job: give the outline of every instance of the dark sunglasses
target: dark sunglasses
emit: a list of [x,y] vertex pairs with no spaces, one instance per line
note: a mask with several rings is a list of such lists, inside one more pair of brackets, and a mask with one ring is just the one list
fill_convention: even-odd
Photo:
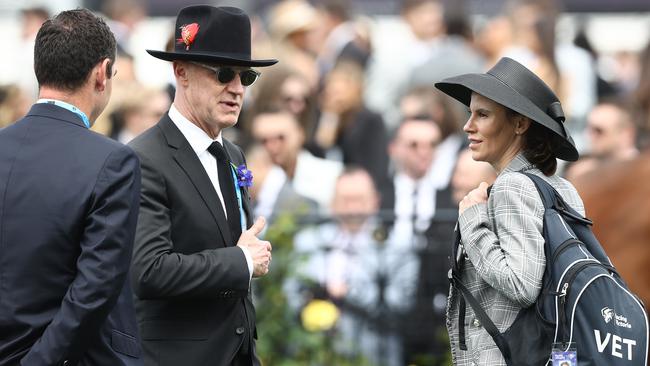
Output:
[[212,71],[215,72],[218,81],[223,84],[227,84],[234,80],[235,76],[239,74],[241,82],[243,86],[251,86],[258,78],[262,74],[254,70],[250,69],[242,70],[238,72],[234,69],[230,67],[226,66],[219,67],[207,65],[202,63],[192,62],[192,63]]

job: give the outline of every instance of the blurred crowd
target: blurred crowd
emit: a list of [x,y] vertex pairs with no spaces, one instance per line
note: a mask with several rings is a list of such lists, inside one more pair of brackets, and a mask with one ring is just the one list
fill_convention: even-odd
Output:
[[[650,142],[650,45],[639,52],[627,51],[608,56],[605,70],[602,57],[581,28],[572,41],[560,38],[556,27],[563,10],[552,0],[507,1],[497,14],[480,18],[467,15],[460,1],[402,0],[399,14],[379,21],[370,16],[353,12],[348,0],[284,0],[270,3],[254,17],[254,58],[278,58],[281,63],[264,71],[259,81],[247,90],[247,103],[236,128],[224,132],[247,151],[248,165],[255,178],[251,192],[256,214],[266,216],[271,223],[282,214],[292,215],[304,228],[294,238],[294,250],[307,260],[295,265],[300,276],[310,278],[316,286],[308,290],[293,282],[285,286],[297,310],[311,298],[328,299],[341,308],[340,331],[346,352],[361,353],[377,365],[436,364],[444,362],[448,347],[444,335],[448,261],[459,200],[482,181],[493,182],[496,174],[488,164],[472,161],[462,130],[468,112],[433,88],[433,83],[447,76],[487,70],[503,56],[514,58],[534,71],[560,96],[571,132],[582,155],[578,161],[561,167],[562,174],[569,180],[638,155]],[[102,7],[118,40],[117,75],[110,104],[92,129],[125,143],[152,126],[168,111],[174,92],[171,75],[160,75],[163,86],[142,83],[134,66],[134,51],[129,38],[139,22],[147,21],[146,7],[138,0],[114,0]],[[37,97],[36,81],[31,68],[33,41],[41,23],[50,16],[46,8],[35,7],[21,10],[22,37],[11,44],[13,68],[5,69],[0,80],[0,128],[23,116]],[[172,48],[175,41],[171,35],[161,34]]]

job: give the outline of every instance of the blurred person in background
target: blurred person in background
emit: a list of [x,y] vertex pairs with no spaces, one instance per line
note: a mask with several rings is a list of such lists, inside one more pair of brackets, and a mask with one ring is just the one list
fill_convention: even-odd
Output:
[[443,16],[443,30],[429,58],[422,64],[416,67],[410,72],[409,81],[406,85],[406,90],[419,86],[428,86],[444,78],[457,74],[483,71],[485,67],[485,60],[475,48],[473,44],[473,35],[465,7],[465,1],[461,0],[445,4]]
[[485,182],[491,186],[496,178],[496,173],[493,167],[488,163],[481,161],[477,161],[472,158],[472,151],[469,149],[464,149],[460,154],[455,167],[451,182],[453,203],[457,206],[468,193],[475,188],[482,182]]
[[38,94],[38,84],[37,80],[34,76],[34,46],[37,33],[41,26],[50,16],[48,8],[44,6],[29,6],[22,8],[20,13],[21,17],[21,23],[20,38],[17,40],[12,40],[12,45],[11,56],[0,62],[2,64],[0,72],[2,75],[1,80],[6,83],[13,83],[20,87],[28,97],[31,103],[35,101]]
[[429,86],[418,86],[409,91],[400,99],[400,112],[406,118],[421,115],[430,115],[441,131],[441,141],[437,148],[430,173],[430,177],[437,190],[444,191],[443,195],[447,195],[446,202],[450,199],[449,185],[454,166],[459,153],[466,144],[466,140],[462,136],[460,127],[466,111],[455,105],[439,91],[433,89]]
[[268,14],[268,27],[275,54],[280,55],[281,64],[297,71],[307,80],[311,88],[317,88],[319,77],[318,68],[316,62],[317,45],[314,39],[317,25],[321,20],[317,15],[316,9],[306,0],[281,0],[272,6]]
[[132,276],[138,321],[142,333],[144,358],[150,365],[198,365],[251,366],[260,364],[256,351],[256,317],[251,292],[251,280],[268,274],[271,257],[271,244],[258,238],[265,225],[263,217],[253,221],[247,189],[252,180],[242,150],[223,136],[222,132],[237,123],[246,90],[261,74],[252,67],[274,66],[276,59],[251,59],[251,27],[248,15],[238,7],[187,6],[179,11],[174,28],[176,41],[173,52],[146,50],[151,56],[171,62],[176,82],[176,92],[172,106],[157,124],[128,143],[141,159],[143,172],[138,223],[133,253]]
[[25,115],[31,106],[32,100],[18,85],[12,84],[0,86],[0,128],[7,126]]
[[[410,362],[417,364],[418,357],[422,359],[431,359],[434,365],[443,365],[449,354],[449,343],[447,336],[445,313],[449,291],[449,282],[447,276],[447,272],[449,268],[449,259],[452,254],[454,227],[458,217],[456,208],[464,196],[484,181],[491,185],[497,176],[493,168],[487,163],[473,160],[470,149],[463,149],[459,155],[454,168],[450,186],[451,196],[438,194],[436,204],[436,211],[430,226],[424,234],[428,244],[420,253],[420,268],[416,301],[416,309],[409,319],[411,326],[412,334],[406,338],[408,354],[412,354]],[[423,330],[418,324],[430,324]],[[449,198],[451,202],[440,202]]]
[[588,116],[586,133],[589,146],[589,153],[601,163],[607,163],[632,159],[638,155],[639,151],[636,145],[637,129],[629,109],[626,104],[613,100],[599,102],[591,111]]
[[369,32],[366,26],[366,23],[360,20],[354,20],[351,13],[350,2],[343,0],[325,0],[318,2],[317,7],[318,15],[321,20],[317,29],[317,39],[322,40],[317,43],[321,45],[318,50],[317,61],[321,82],[325,74],[326,76],[339,60],[343,59],[355,61],[364,68],[370,55]]
[[590,41],[586,27],[585,21],[581,21],[578,26],[573,42],[576,46],[583,49],[588,52],[591,57],[593,68],[596,74],[596,100],[601,100],[611,98],[615,98],[619,92],[618,87],[613,83],[603,78],[602,71],[597,66],[598,61],[601,57],[600,52],[596,49],[591,41]]
[[558,95],[563,104],[567,120],[567,126],[576,140],[576,144],[579,150],[583,150],[585,143],[581,137],[584,129],[586,115],[596,101],[596,92],[597,78],[593,59],[587,51],[567,42],[556,43],[556,25],[560,9],[556,0],[512,0],[505,2],[502,14],[489,20],[487,25],[478,33],[477,42],[488,58],[488,66],[492,65],[502,57],[507,56],[525,65],[549,85]]
[[417,273],[417,260],[411,248],[401,242],[393,242],[389,236],[387,240],[381,221],[377,216],[380,205],[379,195],[369,174],[361,168],[349,167],[337,178],[335,193],[330,207],[335,221],[299,231],[294,240],[296,255],[307,259],[299,265],[298,273],[312,280],[317,287],[306,289],[292,289],[298,292],[290,297],[302,299],[314,297],[328,299],[338,306],[342,314],[334,327],[341,337],[341,342],[334,345],[342,352],[355,356],[363,355],[371,365],[403,366],[400,336],[403,315],[412,305]]
[[122,105],[125,101],[128,102],[131,97],[130,93],[134,91],[134,85],[139,85],[136,79],[136,75],[134,67],[134,61],[133,56],[125,52],[122,47],[118,45],[115,66],[120,71],[120,75],[113,82],[114,96],[108,104],[104,113],[100,116],[92,127],[92,130],[99,133],[110,137],[116,139],[118,131],[122,126],[114,120],[113,115],[114,110]]
[[364,92],[364,97],[368,107],[382,115],[388,131],[392,132],[399,124],[401,117],[397,108],[400,95],[406,88],[412,69],[426,62],[431,56],[440,38],[444,33],[443,13],[444,9],[443,2],[439,0],[401,0],[400,18],[396,22],[375,23],[371,33],[371,39],[372,49],[367,68],[367,81]]
[[274,164],[269,155],[262,145],[255,144],[247,152],[248,167],[254,174],[254,181],[249,191],[255,216],[264,216],[267,220],[267,226],[271,227],[278,216],[289,214],[298,222],[304,221],[308,223],[312,220],[316,220],[319,213],[317,202],[296,192],[283,169],[279,166]]
[[154,126],[169,109],[171,102],[166,92],[161,89],[150,87],[145,87],[135,81],[128,86],[124,87],[120,90],[124,95],[120,103],[112,109],[111,117],[112,127],[110,137],[126,144],[146,130]]
[[[265,75],[251,95],[252,102],[245,112],[241,127],[246,137],[250,140],[252,121],[261,111],[284,109],[293,114],[298,120],[306,136],[312,136],[314,132],[316,116],[316,98],[314,90],[308,81],[300,72],[282,65],[279,65]],[[313,151],[309,144],[309,137],[304,145],[308,150]],[[252,141],[246,141],[249,145]]]
[[364,74],[362,67],[355,62],[342,60],[338,63],[325,78],[323,89],[320,96],[320,114],[313,142],[322,151],[321,155],[329,159],[339,161],[346,165],[356,165],[362,167],[370,173],[378,189],[382,191],[388,183],[388,156],[386,148],[388,139],[385,126],[381,116],[369,110],[365,105],[363,98]]
[[558,10],[554,0],[513,0],[506,2],[504,10],[512,26],[512,44],[502,51],[501,57],[508,56],[526,65],[547,84],[553,89],[557,91],[562,100],[567,93],[563,90],[567,86],[561,85],[562,79],[555,53],[555,26]]
[[120,76],[119,83],[128,83],[135,82],[138,80],[134,62],[135,61],[133,55],[127,52],[122,48],[118,46],[116,65],[120,67]]
[[[431,115],[424,114],[406,117],[400,124],[388,148],[393,168],[390,184],[382,193],[382,211],[386,225],[392,228],[392,241],[412,250],[419,264],[417,279],[414,284],[415,288],[414,310],[410,316],[404,320],[404,335],[403,344],[408,363],[418,362],[417,358],[425,354],[436,353],[435,358],[443,354],[444,345],[437,341],[436,333],[440,333],[440,324],[444,318],[439,314],[435,319],[431,309],[433,295],[427,279],[432,278],[437,282],[441,278],[445,278],[440,268],[441,258],[445,269],[447,261],[445,256],[437,257],[438,242],[429,242],[427,233],[433,226],[438,203],[438,191],[430,173],[442,136],[440,125],[436,123]],[[426,329],[421,329],[419,325],[427,323]]]
[[580,156],[578,160],[565,164],[562,171],[562,176],[570,182],[575,185],[579,180],[584,175],[591,172],[596,171],[600,164],[600,160],[593,156],[588,153],[585,153]]
[[0,289],[0,365],[143,365],[129,277],[129,269],[137,220],[140,174],[138,158],[130,148],[88,130],[110,100],[115,73],[116,41],[107,24],[85,8],[62,12],[42,25],[35,39],[34,54],[34,71],[39,84],[39,98],[23,119],[0,131],[0,208],[2,285]]
[[50,18],[50,14],[47,8],[43,7],[28,7],[21,10],[22,20],[22,24],[21,35],[23,40],[34,42],[39,29],[46,20]]
[[505,50],[512,46],[514,42],[514,36],[513,25],[507,16],[501,13],[489,17],[482,23],[477,24],[477,30],[474,39],[474,46],[485,59],[485,66],[488,67],[495,64],[500,58]]
[[100,3],[101,10],[109,19],[108,23],[114,33],[115,33],[118,47],[128,53],[134,52],[131,46],[131,38],[140,23],[146,19],[147,15],[147,0],[105,0]]
[[382,209],[390,216],[394,216],[394,229],[397,237],[404,241],[407,246],[414,247],[420,246],[415,241],[417,234],[425,232],[431,223],[431,219],[435,213],[437,190],[429,174],[437,148],[441,141],[441,130],[429,114],[404,118],[388,147],[390,157],[394,165],[394,170],[390,183],[382,193]]
[[295,115],[285,109],[277,108],[262,111],[253,118],[251,127],[253,137],[257,143],[263,146],[268,153],[273,163],[281,168],[297,193],[318,202],[320,210],[326,209],[333,197],[336,178],[343,169],[343,165],[339,162],[319,158],[313,155],[303,148],[305,140],[305,133]]

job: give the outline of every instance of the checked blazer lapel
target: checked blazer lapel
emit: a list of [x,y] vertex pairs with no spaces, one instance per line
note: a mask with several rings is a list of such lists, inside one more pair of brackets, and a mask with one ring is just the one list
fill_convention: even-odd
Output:
[[159,125],[160,126],[169,146],[173,149],[172,155],[174,159],[190,180],[206,205],[217,223],[223,240],[226,246],[231,246],[234,242],[224,213],[217,194],[203,166],[189,143],[167,115],[166,115]]

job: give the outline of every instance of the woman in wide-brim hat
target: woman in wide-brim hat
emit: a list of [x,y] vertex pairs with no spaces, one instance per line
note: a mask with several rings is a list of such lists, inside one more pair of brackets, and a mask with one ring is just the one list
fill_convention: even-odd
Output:
[[[474,160],[489,162],[499,174],[488,195],[488,183],[482,183],[460,201],[458,228],[461,235],[461,243],[456,260],[460,267],[461,280],[479,301],[499,330],[503,332],[511,325],[520,309],[532,306],[540,293],[545,265],[543,230],[544,206],[532,180],[522,173],[530,173],[540,176],[554,187],[569,205],[584,215],[583,203],[574,187],[567,181],[556,175],[557,159],[572,161],[578,159],[578,152],[564,125],[564,117],[561,105],[553,91],[529,70],[512,59],[503,58],[485,74],[467,74],[445,79],[434,86],[469,107],[470,117],[462,129],[468,134],[469,146]],[[454,365],[505,365],[504,359],[491,337],[476,317],[471,307],[467,305],[464,325],[459,323],[459,302],[461,295],[452,287],[448,308],[448,327]]]

